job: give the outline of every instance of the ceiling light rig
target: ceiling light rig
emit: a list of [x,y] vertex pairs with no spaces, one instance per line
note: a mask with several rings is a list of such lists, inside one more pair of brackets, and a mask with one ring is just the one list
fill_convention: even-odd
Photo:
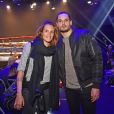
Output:
[[10,5],[6,5],[6,9],[9,10],[11,9],[11,6]]
[[93,0],[88,0],[85,2],[89,5],[97,5],[99,1],[97,0],[91,1]]
[[30,7],[32,10],[36,10],[35,9],[37,5],[37,3],[35,2],[31,4]]
[[46,3],[48,5],[51,3],[49,2],[51,1],[47,0]]
[[50,9],[55,10],[55,7],[54,6]]
[[67,3],[67,0],[63,0],[63,3]]
[[11,9],[9,8],[20,9],[24,10],[22,9],[26,8],[32,8],[30,9],[35,10],[37,6],[44,4],[42,3],[47,3],[45,4],[49,5],[49,7],[53,10],[55,10],[57,5],[61,3],[59,2],[67,3],[67,0],[0,0],[0,7],[4,4],[3,8],[5,6],[6,7],[8,6],[6,5],[10,5],[10,8],[9,7],[9,6],[8,7],[7,9]]
[[13,0],[13,3],[11,3],[17,6],[21,6],[22,4],[22,2],[18,0]]
[[55,10],[56,9],[55,6],[57,5],[57,1],[56,0],[52,0],[51,3],[51,10]]
[[0,0],[0,8],[4,8],[5,7],[6,9],[6,4],[4,0]]
[[0,3],[3,3],[5,1],[1,0],[0,1]]

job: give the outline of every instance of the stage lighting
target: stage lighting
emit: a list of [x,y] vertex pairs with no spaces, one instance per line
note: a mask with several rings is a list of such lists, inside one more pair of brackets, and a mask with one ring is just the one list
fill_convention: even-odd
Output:
[[63,3],[66,3],[67,1],[68,0],[63,0]]
[[50,3],[50,1],[47,1],[46,4],[49,5]]
[[55,10],[55,7],[54,6],[50,9]]
[[36,8],[37,4],[35,1],[34,3],[30,5],[30,8],[33,10]]
[[8,10],[10,10],[11,9],[10,5],[7,5],[6,8]]
[[1,0],[0,2],[3,3],[5,1]]
[[92,4],[92,1],[90,0],[86,2],[89,4]]

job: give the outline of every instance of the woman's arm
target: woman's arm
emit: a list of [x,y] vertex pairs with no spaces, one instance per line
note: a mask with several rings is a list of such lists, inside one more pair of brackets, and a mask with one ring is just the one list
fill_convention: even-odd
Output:
[[24,74],[24,71],[18,71],[17,78],[17,94],[22,94],[22,86]]
[[23,81],[24,73],[23,71],[18,71],[17,78],[17,92],[15,101],[14,106],[15,109],[20,110],[22,107],[23,109],[24,103],[24,99],[22,93],[22,85]]
[[23,83],[24,73],[26,67],[26,63],[29,56],[30,49],[31,45],[32,44],[28,43],[24,46],[22,55],[19,63],[17,77],[17,92],[15,101],[14,108],[17,108],[15,109],[20,110],[24,105],[24,99],[22,93],[22,87]]

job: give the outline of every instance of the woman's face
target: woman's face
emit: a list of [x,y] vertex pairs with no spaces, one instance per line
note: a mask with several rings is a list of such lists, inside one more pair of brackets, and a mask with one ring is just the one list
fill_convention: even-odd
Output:
[[45,46],[47,47],[50,46],[51,43],[53,39],[54,35],[54,27],[52,25],[48,24],[47,23],[44,27],[42,34],[43,41]]

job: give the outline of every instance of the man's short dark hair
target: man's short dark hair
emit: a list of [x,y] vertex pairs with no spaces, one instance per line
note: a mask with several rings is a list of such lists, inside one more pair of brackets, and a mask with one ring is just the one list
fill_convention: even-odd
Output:
[[59,12],[56,17],[56,21],[57,20],[59,15],[63,14],[67,14],[70,20],[72,20],[71,16],[68,12],[62,11],[64,12]]

